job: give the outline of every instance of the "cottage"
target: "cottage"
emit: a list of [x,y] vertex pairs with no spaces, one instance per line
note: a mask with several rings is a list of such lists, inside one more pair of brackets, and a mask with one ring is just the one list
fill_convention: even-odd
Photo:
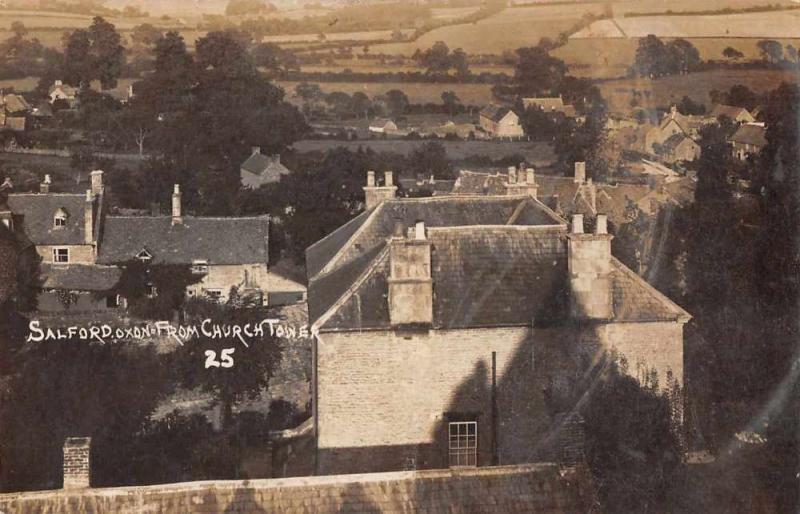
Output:
[[736,123],[751,123],[756,121],[754,116],[746,109],[742,107],[725,105],[720,105],[715,106],[709,116],[711,122],[716,122],[720,117],[724,116]]
[[766,130],[763,124],[743,124],[736,131],[729,139],[734,157],[741,160],[745,160],[751,155],[757,155],[767,145],[766,134]]
[[313,400],[318,473],[340,473],[507,464],[553,458],[571,404],[568,399],[584,369],[603,355],[623,356],[634,367],[658,374],[662,389],[679,391],[683,377],[683,327],[689,315],[612,257],[606,217],[598,214],[594,233],[584,233],[583,217],[578,214],[570,225],[535,198],[535,173],[527,169],[505,196],[449,196],[419,199],[395,199],[388,196],[307,250],[310,318],[320,334],[316,343]]
[[243,162],[240,168],[241,183],[245,188],[257,189],[263,185],[279,182],[282,176],[287,175],[292,172],[281,163],[281,158],[279,154],[269,155],[261,154],[261,147],[253,147],[251,151],[251,155]]
[[377,134],[387,134],[398,131],[398,127],[395,122],[390,119],[386,118],[375,118],[369,125],[369,132]]
[[490,105],[480,111],[479,122],[480,127],[492,138],[520,138],[524,136],[524,132],[523,128],[520,124],[519,116],[512,110],[506,107]]
[[575,107],[569,104],[565,104],[561,95],[554,97],[542,97],[522,98],[522,101],[524,109],[533,108],[537,108],[545,112],[554,113],[559,113],[569,118],[573,118],[577,117],[577,113]]
[[49,89],[48,95],[50,99],[50,103],[53,104],[58,101],[66,102],[71,109],[77,101],[78,89],[72,86],[65,84],[60,80],[56,80],[52,86]]
[[127,263],[136,260],[152,264],[186,265],[199,279],[187,288],[187,296],[226,301],[233,288],[246,295],[259,298],[264,305],[269,304],[271,293],[277,294],[294,293],[302,297],[305,289],[303,285],[271,273],[268,268],[268,247],[269,217],[198,217],[183,215],[180,188],[175,185],[172,197],[172,212],[170,216],[106,216],[98,260],[100,264],[124,267]]
[[665,163],[673,163],[681,161],[690,162],[700,158],[701,148],[695,141],[681,133],[676,133],[665,141],[661,146],[659,152]]

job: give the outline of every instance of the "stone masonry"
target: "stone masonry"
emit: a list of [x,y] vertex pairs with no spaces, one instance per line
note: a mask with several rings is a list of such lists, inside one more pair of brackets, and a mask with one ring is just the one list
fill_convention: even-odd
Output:
[[77,489],[90,487],[90,454],[91,438],[87,437],[72,437],[65,440],[63,451],[63,474],[64,472],[63,485],[64,489]]

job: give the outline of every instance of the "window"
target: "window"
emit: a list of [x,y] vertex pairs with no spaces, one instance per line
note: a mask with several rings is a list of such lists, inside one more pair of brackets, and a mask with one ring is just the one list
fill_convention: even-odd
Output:
[[472,421],[466,422],[448,422],[449,467],[469,466],[477,466],[477,422]]
[[208,262],[204,260],[194,260],[192,264],[191,271],[194,274],[203,275],[208,274]]
[[62,209],[58,209],[54,215],[53,224],[54,228],[62,228],[66,227],[67,221],[67,213]]
[[65,248],[53,248],[53,263],[69,263],[69,249]]
[[204,289],[203,292],[206,297],[210,300],[217,302],[221,301],[222,295],[222,289]]

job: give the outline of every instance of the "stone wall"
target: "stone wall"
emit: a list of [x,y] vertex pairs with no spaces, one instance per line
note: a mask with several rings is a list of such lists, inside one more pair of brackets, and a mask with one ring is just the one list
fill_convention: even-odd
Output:
[[58,248],[67,248],[69,251],[69,264],[95,264],[94,246],[90,245],[62,245],[58,246],[36,245],[36,251],[41,256],[43,263],[54,263],[53,249]]
[[582,473],[573,473],[562,476],[556,466],[551,464],[531,465],[454,471],[446,470],[263,480],[202,482],[154,486],[10,494],[0,495],[0,511],[10,514],[181,514],[366,513],[449,512],[454,514],[484,512],[510,512],[546,514],[588,512],[593,499],[593,487],[590,479]]

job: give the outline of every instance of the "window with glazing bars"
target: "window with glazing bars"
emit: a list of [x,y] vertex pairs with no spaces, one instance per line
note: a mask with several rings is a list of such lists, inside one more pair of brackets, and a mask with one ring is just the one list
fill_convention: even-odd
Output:
[[449,467],[468,466],[477,466],[477,422],[472,421],[466,422],[452,422],[448,424],[449,446]]

